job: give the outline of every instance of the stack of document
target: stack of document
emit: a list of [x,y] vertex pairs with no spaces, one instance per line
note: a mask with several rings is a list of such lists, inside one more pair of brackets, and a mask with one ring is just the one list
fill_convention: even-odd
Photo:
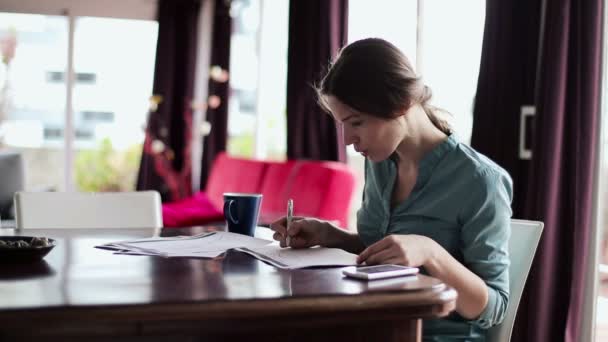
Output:
[[126,241],[115,242],[96,246],[98,248],[113,250],[115,254],[142,255],[148,255],[166,257],[190,257],[213,258],[218,256],[230,249],[234,249],[248,254],[260,260],[282,269],[293,269],[309,267],[330,266],[347,266],[356,265],[357,255],[349,253],[343,250],[334,248],[317,247],[301,249],[281,248],[278,244],[268,240],[256,238],[244,235],[221,231],[208,232],[193,236],[164,237],[157,237]]
[[114,250],[116,254],[149,255],[156,255],[164,257],[195,257],[212,258],[220,255],[230,249],[241,247],[256,248],[264,246],[271,243],[272,241],[261,239],[239,234],[221,231],[209,232],[193,236],[163,237],[148,238],[135,240],[115,242],[97,246],[98,248]]

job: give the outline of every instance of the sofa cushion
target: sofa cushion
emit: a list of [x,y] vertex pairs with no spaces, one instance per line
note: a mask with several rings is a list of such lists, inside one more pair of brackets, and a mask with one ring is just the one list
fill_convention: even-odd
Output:
[[205,192],[200,192],[187,199],[163,205],[163,215],[166,227],[198,225],[214,222],[223,221],[223,192],[259,193],[263,195],[259,219],[259,225],[268,224],[285,215],[287,200],[291,198],[294,202],[295,214],[299,216],[309,216],[334,222],[341,227],[348,227],[348,211],[354,188],[355,180],[353,172],[344,164],[338,162],[320,161],[297,161],[275,162],[231,157],[222,152],[214,162],[207,184]]
[[228,192],[253,193],[259,193],[267,164],[262,161],[239,158],[228,156],[225,152],[219,154],[214,162],[210,173],[205,191],[210,201],[217,209],[222,210],[223,206],[223,193]]
[[162,204],[163,225],[166,227],[184,227],[200,225],[215,222],[220,222],[224,220],[223,213],[213,205],[205,193],[201,192],[197,192],[194,196],[174,202]]
[[293,183],[290,187],[290,198],[294,198],[294,211],[296,215],[303,216],[311,216],[325,220],[333,221],[341,227],[347,227],[348,221],[348,210],[354,189],[355,180],[354,175],[350,169],[345,165],[337,162],[317,161],[305,161],[300,163],[294,168]]
[[[318,201],[323,203],[319,206],[315,217],[331,221],[336,221],[339,226],[343,228],[348,227],[348,222],[349,210],[354,192],[356,180],[354,172],[345,164],[334,162],[324,162],[323,168],[327,174],[328,182],[325,184],[326,190],[321,198]],[[303,167],[301,172],[308,172],[306,167]]]
[[309,216],[331,221],[342,227],[347,227],[348,221],[348,211],[354,188],[355,180],[353,172],[345,165],[337,162],[323,161],[290,161],[282,163],[269,163],[262,187],[263,200],[260,221],[263,225],[270,223],[286,215],[286,203],[289,198],[294,199],[294,213],[298,216]]
[[267,224],[272,222],[286,214],[286,205],[293,182],[292,175],[292,171],[297,162],[291,161],[285,162],[269,162],[266,171],[261,188],[261,192],[263,196],[262,201],[262,206],[260,216],[260,222]]

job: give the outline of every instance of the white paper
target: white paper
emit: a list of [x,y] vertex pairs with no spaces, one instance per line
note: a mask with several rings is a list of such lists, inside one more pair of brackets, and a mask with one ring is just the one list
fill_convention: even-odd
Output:
[[150,238],[127,241],[123,241],[106,244],[97,247],[115,250],[117,254],[140,255],[157,255],[165,257],[199,257],[212,258],[220,255],[229,249],[240,247],[254,248],[258,248],[273,242],[240,234],[219,231],[217,232],[211,232],[194,236],[160,238]]
[[341,249],[335,248],[316,247],[301,249],[283,248],[274,244],[258,248],[237,248],[237,250],[244,252],[270,264],[279,268],[286,269],[293,269],[309,267],[326,266],[347,266],[356,265],[357,255],[345,251]]

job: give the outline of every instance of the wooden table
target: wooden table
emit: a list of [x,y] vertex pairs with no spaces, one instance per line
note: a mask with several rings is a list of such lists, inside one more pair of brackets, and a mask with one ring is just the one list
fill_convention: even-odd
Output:
[[[203,335],[205,341],[247,340],[314,341],[401,341],[420,340],[422,318],[445,316],[455,308],[456,292],[436,279],[420,275],[416,278],[397,278],[368,282],[343,278],[340,268],[331,268],[288,271],[278,269],[240,252],[229,251],[225,256],[214,260],[203,259],[116,255],[92,246],[114,241],[151,236],[160,233],[150,229],[36,230],[16,231],[2,228],[0,235],[47,236],[58,240],[58,245],[41,262],[20,265],[0,264],[0,340],[30,339],[34,337],[53,338],[61,340],[92,340],[189,340]],[[190,235],[214,228],[163,229],[161,236]]]

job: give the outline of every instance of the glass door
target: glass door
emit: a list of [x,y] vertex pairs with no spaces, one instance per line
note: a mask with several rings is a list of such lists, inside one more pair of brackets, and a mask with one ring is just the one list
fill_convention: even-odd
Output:
[[26,166],[26,188],[48,188],[64,190],[64,168],[63,129],[65,122],[66,87],[63,75],[67,67],[68,35],[68,20],[61,16],[4,13],[0,13],[0,39],[2,43],[2,56],[3,62],[0,67],[0,149],[21,152]]
[[75,80],[73,94],[73,122],[74,178],[75,188],[80,191],[130,191],[134,190],[140,160],[149,103],[152,90],[158,24],[152,21],[87,17],[78,17],[75,22],[74,59]]
[[[0,38],[3,62],[0,67],[0,150],[15,150],[23,155],[26,168],[26,190],[40,189],[92,191],[120,191],[133,190],[138,167],[152,88],[158,25],[154,20],[115,19],[81,16],[74,17],[15,13],[0,13]],[[66,70],[74,70],[71,84],[67,84]],[[71,32],[74,44],[70,45]]]

